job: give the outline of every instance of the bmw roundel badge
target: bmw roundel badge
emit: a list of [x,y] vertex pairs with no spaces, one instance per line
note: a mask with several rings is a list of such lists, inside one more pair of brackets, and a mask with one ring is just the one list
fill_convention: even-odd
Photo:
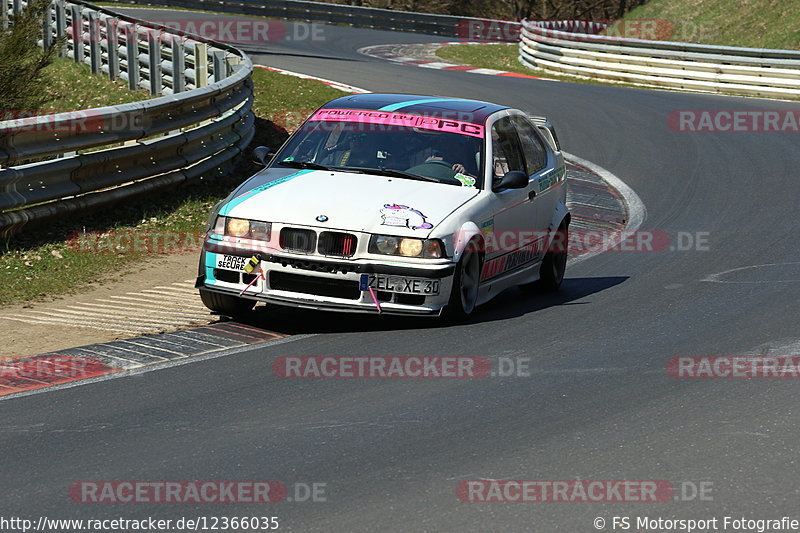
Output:
[[320,215],[316,217],[316,220],[319,222],[326,222],[328,221],[328,217],[325,215]]

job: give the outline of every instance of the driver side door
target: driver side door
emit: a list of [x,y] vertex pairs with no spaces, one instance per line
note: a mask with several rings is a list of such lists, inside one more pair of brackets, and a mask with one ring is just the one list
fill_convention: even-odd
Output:
[[[481,221],[487,243],[482,280],[489,280],[521,267],[537,259],[539,255],[530,245],[535,241],[536,209],[534,200],[537,193],[535,180],[529,182],[527,187],[519,189],[494,190],[492,202],[494,216],[491,221]],[[521,171],[528,175],[526,159],[512,116],[506,116],[497,120],[491,127],[491,141],[488,163],[491,167],[493,184],[509,171]]]

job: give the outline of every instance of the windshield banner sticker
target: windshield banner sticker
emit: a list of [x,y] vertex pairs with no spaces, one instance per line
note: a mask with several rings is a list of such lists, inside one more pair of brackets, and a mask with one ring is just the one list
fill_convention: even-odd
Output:
[[405,227],[413,229],[429,229],[434,226],[426,221],[426,216],[419,211],[404,205],[392,204],[385,204],[383,209],[381,209],[382,225],[390,226]]
[[467,122],[449,119],[380,111],[348,109],[320,109],[311,117],[311,121],[338,121],[389,125],[407,127],[412,127],[458,134],[482,138],[484,137],[484,126]]

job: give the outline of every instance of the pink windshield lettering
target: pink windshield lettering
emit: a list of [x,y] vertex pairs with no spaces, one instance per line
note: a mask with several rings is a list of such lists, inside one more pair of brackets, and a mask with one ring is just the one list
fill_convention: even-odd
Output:
[[421,128],[465,135],[482,138],[484,134],[484,129],[482,125],[450,119],[368,110],[340,109],[320,109],[311,117],[310,121],[339,121]]

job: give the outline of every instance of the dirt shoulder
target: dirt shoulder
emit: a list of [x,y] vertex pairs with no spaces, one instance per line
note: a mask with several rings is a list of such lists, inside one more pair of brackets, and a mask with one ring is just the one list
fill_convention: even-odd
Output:
[[215,322],[218,318],[203,306],[192,283],[196,277],[198,254],[158,255],[129,266],[96,282],[84,286],[79,295],[57,296],[50,301],[33,304],[21,304],[5,307],[0,312],[0,322],[4,332],[4,358],[14,359],[89,344],[127,338],[144,333],[155,333]]

